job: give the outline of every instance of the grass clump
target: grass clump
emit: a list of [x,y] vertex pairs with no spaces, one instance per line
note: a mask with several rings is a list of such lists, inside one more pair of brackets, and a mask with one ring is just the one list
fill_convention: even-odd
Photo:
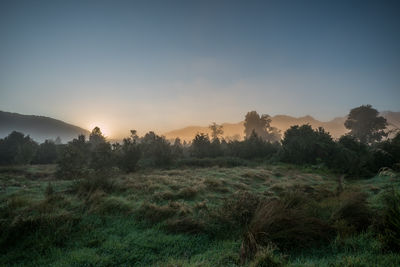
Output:
[[259,196],[251,193],[247,191],[239,191],[226,198],[223,203],[219,208],[215,209],[210,212],[211,228],[216,227],[215,230],[216,232],[221,233],[231,230],[231,231],[240,230],[245,226],[249,224],[261,200]]
[[306,247],[329,241],[333,237],[334,233],[333,228],[325,221],[317,217],[309,211],[311,206],[306,199],[296,194],[291,194],[280,199],[270,200],[259,205],[249,226],[249,231],[254,238],[257,244],[266,245],[272,242],[282,249],[297,249]]
[[258,250],[254,257],[253,261],[250,262],[249,266],[252,267],[282,267],[286,265],[286,258],[276,252],[276,246],[269,244],[269,245]]
[[[373,216],[373,213],[367,202],[367,194],[360,192],[343,192],[339,197],[339,205],[334,213],[333,212],[332,218],[336,223],[339,233],[348,230],[346,231],[353,232],[358,232],[365,231],[371,224]],[[354,229],[354,231],[351,230],[349,231],[349,228]]]
[[[127,215],[131,213],[132,212],[132,208],[130,203],[123,198],[114,196],[106,196],[103,194],[99,193],[95,193],[91,198],[91,204],[89,212],[92,213],[96,213],[102,215]],[[100,196],[97,195],[100,194]]]
[[76,181],[73,185],[72,190],[74,192],[80,196],[86,196],[96,191],[97,190],[101,190],[108,193],[111,193],[120,189],[116,182],[116,178],[114,173],[108,172],[103,173],[99,172],[90,172],[86,177]]
[[141,205],[141,207],[136,211],[137,216],[139,219],[143,219],[151,223],[158,223],[165,220],[177,214],[178,211],[177,208],[169,204],[169,205],[158,206],[158,205],[151,203],[146,202]]
[[180,233],[197,234],[203,232],[204,232],[205,228],[204,222],[195,219],[190,217],[179,217],[181,218],[177,218],[171,219],[166,221],[165,229],[170,232],[175,233]]

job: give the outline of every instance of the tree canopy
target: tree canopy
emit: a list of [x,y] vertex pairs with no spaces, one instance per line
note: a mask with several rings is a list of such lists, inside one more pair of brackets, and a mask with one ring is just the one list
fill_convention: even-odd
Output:
[[370,105],[362,105],[362,106],[351,109],[347,119],[344,124],[346,128],[350,130],[349,135],[353,136],[363,143],[371,143],[382,140],[383,137],[387,136],[385,130],[387,126],[387,122],[385,118],[379,115],[378,111]]
[[244,131],[246,139],[250,138],[253,132],[263,140],[273,142],[279,141],[281,137],[278,129],[270,125],[271,121],[271,117],[266,114],[260,115],[255,111],[251,111],[246,114],[245,119],[244,125],[245,129]]

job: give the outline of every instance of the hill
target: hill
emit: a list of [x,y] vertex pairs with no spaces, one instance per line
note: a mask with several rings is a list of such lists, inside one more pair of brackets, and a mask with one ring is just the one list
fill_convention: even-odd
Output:
[[17,131],[21,132],[25,134],[29,134],[35,141],[41,142],[47,139],[53,139],[60,137],[63,142],[69,141],[81,134],[89,135],[89,131],[74,125],[66,123],[62,121],[47,117],[42,116],[28,115],[22,115],[22,114],[0,111],[0,137],[2,138],[6,136],[13,131]]
[[[283,134],[290,126],[295,125],[309,124],[314,128],[322,127],[331,134],[334,138],[338,138],[347,132],[347,130],[344,126],[344,123],[347,117],[338,117],[326,122],[317,120],[311,116],[298,117],[294,117],[286,115],[277,115],[272,117],[271,126],[278,128]],[[171,131],[163,134],[168,139],[174,139],[178,137],[186,141],[191,141],[198,132],[211,133],[207,126],[190,126],[184,128]],[[239,139],[243,138],[244,126],[243,121],[236,123],[223,123],[224,137],[228,139]],[[380,114],[387,119],[389,125],[388,129],[400,128],[400,112],[385,111]]]

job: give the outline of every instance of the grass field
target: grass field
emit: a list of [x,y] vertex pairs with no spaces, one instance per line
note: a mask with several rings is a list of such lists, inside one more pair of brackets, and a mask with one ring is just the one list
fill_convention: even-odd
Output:
[[[366,180],[345,179],[340,185],[337,176],[323,170],[285,165],[262,165],[255,167],[213,168],[192,168],[164,170],[144,170],[130,174],[112,173],[105,175],[92,173],[87,179],[76,181],[55,179],[55,165],[0,167],[0,221],[2,229],[0,238],[0,266],[51,266],[242,266],[400,266],[400,255],[384,249],[377,235],[373,229],[382,208],[382,196],[392,188],[400,189],[400,174],[388,172]],[[365,226],[365,220],[371,221]]]

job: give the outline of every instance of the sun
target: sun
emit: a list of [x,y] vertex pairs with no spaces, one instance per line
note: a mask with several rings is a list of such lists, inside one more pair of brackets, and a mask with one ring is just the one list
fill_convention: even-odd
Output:
[[94,122],[96,123],[91,123],[89,126],[90,131],[92,131],[94,127],[99,127],[102,133],[105,137],[110,137],[111,133],[110,129],[107,125],[107,124],[100,122]]

